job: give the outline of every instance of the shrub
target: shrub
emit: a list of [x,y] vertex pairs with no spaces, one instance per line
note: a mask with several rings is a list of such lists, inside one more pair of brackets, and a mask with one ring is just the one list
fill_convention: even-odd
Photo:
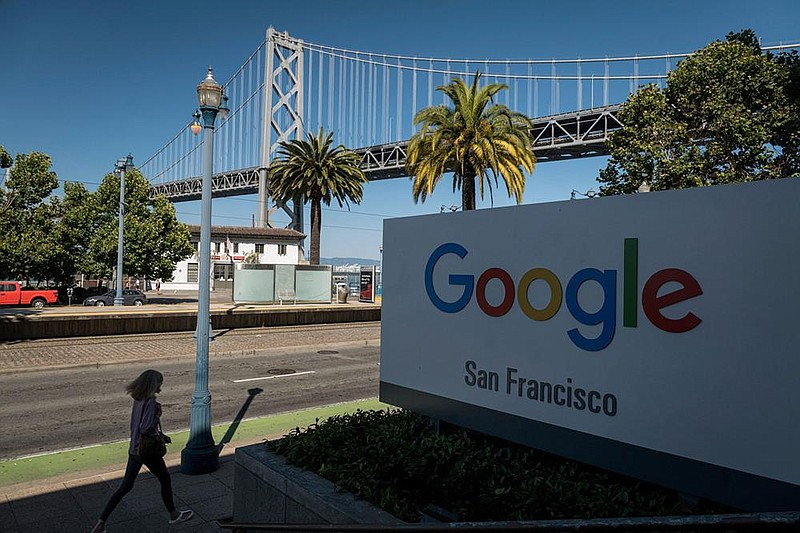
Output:
[[691,508],[674,492],[526,447],[470,431],[460,429],[450,434],[437,434],[430,426],[426,417],[410,412],[395,410],[359,412],[331,417],[302,431],[298,428],[280,440],[268,444],[270,450],[282,455],[294,465],[313,471],[344,489],[406,521],[418,521],[420,510],[431,503],[458,514],[461,520],[474,521],[499,520],[526,520],[666,515],[719,512],[722,508],[703,503]]

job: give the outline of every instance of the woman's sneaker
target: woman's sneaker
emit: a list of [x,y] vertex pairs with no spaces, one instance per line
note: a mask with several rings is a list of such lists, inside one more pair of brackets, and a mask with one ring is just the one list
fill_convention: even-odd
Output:
[[193,510],[184,510],[179,513],[178,517],[169,520],[169,524],[174,524],[190,520],[193,516]]

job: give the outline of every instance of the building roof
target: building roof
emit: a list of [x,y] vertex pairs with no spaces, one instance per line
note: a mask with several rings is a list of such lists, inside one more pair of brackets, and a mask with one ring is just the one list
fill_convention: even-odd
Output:
[[[211,226],[211,232],[212,238],[228,238],[232,240],[259,239],[283,240],[296,242],[306,237],[306,235],[293,229],[277,228],[268,228],[241,226]],[[200,231],[200,225],[188,224],[191,235],[199,237]]]

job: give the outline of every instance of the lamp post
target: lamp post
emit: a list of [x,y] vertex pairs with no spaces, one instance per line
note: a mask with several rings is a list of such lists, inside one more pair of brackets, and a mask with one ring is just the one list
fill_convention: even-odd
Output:
[[[222,87],[215,80],[210,66],[206,77],[197,87],[199,107],[203,121],[203,164],[201,206],[201,222],[199,264],[199,280],[196,343],[196,367],[195,388],[191,402],[190,434],[186,445],[181,454],[181,473],[195,475],[204,474],[215,471],[219,465],[219,447],[214,444],[211,428],[211,397],[208,387],[208,364],[210,332],[210,281],[211,207],[214,137],[214,125],[218,112],[225,119],[228,110]],[[191,129],[195,134],[199,133],[197,114]]]
[[382,243],[379,247],[380,257],[380,277],[379,290],[381,297],[381,302],[382,300],[382,295],[383,273],[383,246]]
[[114,300],[114,306],[121,306],[124,304],[123,291],[123,283],[122,279],[123,273],[124,212],[125,184],[125,173],[133,169],[133,156],[129,153],[128,158],[120,159],[116,162],[115,170],[120,176],[119,206],[118,237],[117,265],[116,284],[116,292]]

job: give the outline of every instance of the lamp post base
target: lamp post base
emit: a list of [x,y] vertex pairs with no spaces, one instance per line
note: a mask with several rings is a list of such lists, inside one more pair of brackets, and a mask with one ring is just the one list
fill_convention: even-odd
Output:
[[181,465],[180,469],[181,473],[189,475],[201,475],[210,473],[216,471],[219,467],[219,458],[220,448],[214,444],[208,447],[198,448],[184,448],[181,453]]

